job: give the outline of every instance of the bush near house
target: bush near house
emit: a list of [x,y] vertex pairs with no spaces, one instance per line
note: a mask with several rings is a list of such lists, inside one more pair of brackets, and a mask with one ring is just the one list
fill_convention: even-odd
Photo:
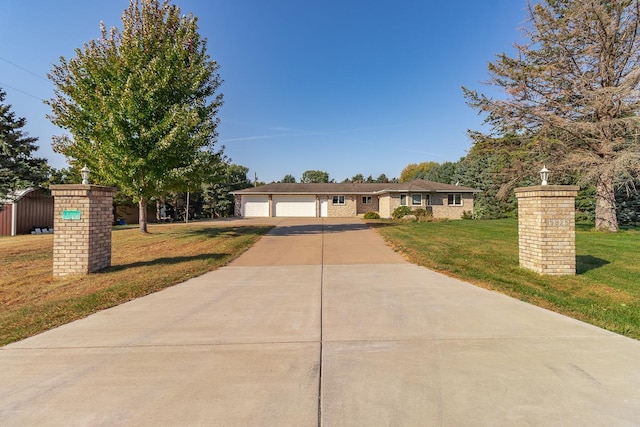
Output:
[[412,210],[407,206],[400,206],[394,210],[391,216],[395,219],[400,219],[404,217],[404,216],[411,215],[413,214]]
[[376,212],[372,211],[369,211],[364,214],[364,219],[370,220],[371,219],[380,219],[380,215]]

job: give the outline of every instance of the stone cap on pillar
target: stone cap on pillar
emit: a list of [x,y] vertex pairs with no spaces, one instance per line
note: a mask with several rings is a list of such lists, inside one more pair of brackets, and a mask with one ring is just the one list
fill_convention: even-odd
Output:
[[516,188],[514,191],[517,198],[540,197],[577,197],[579,186],[571,185],[536,185],[538,186],[522,187]]
[[116,188],[114,187],[105,186],[89,184],[56,184],[49,187],[53,196],[76,196],[80,195],[107,196],[111,196],[116,192]]

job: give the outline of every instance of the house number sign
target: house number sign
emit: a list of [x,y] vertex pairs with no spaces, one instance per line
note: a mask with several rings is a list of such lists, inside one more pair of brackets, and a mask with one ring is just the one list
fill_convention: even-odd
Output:
[[568,219],[547,219],[547,223],[546,225],[550,227],[569,227],[570,223]]
[[81,211],[79,210],[63,210],[62,215],[62,219],[66,221],[76,221],[81,219]]

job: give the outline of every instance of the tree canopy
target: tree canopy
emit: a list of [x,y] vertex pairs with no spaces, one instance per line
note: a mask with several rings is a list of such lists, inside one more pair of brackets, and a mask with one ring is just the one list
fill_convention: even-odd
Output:
[[234,216],[234,196],[229,192],[247,188],[253,186],[252,182],[248,179],[247,174],[249,170],[247,167],[231,163],[225,162],[223,168],[215,181],[204,184],[202,188],[204,203],[203,209],[208,213],[211,218],[224,217]]
[[72,163],[87,164],[96,182],[117,186],[140,205],[140,230],[146,232],[146,202],[182,180],[186,182],[193,177],[194,164],[210,160],[217,133],[217,112],[222,103],[222,94],[217,92],[222,81],[218,73],[219,65],[206,54],[207,41],[199,36],[196,16],[182,14],[179,8],[164,0],[131,0],[122,17],[123,30],[112,28],[108,31],[101,23],[101,38],[86,43],[82,49],[76,49],[74,57],[68,60],[62,57],[49,76],[55,87],[55,97],[47,102],[53,108],[50,117],[53,123],[69,131],[73,137],[63,136],[54,138],[54,149],[68,157]]
[[29,187],[40,184],[46,180],[47,170],[47,164],[45,159],[32,157],[36,147],[37,138],[28,136],[22,129],[26,123],[26,118],[17,118],[11,110],[11,105],[3,104],[7,94],[0,88],[0,199],[6,196],[8,192]]
[[506,100],[489,97],[464,88],[465,96],[471,106],[486,114],[486,122],[492,126],[494,135],[517,134],[531,139],[535,157],[541,160],[535,167],[540,168],[543,162],[553,171],[577,173],[584,183],[594,183],[596,190],[596,228],[617,231],[615,186],[633,182],[640,170],[640,119],[638,115],[640,104],[640,0],[543,0],[529,6],[529,23],[524,32],[526,44],[516,45],[517,55],[500,54],[489,66],[490,80],[487,84],[504,89]]
[[329,174],[326,172],[318,170],[308,170],[303,173],[300,183],[329,183]]
[[400,182],[408,182],[417,179],[424,179],[425,176],[432,168],[437,166],[439,164],[436,162],[421,162],[420,164],[412,163],[406,166],[402,171],[399,178]]

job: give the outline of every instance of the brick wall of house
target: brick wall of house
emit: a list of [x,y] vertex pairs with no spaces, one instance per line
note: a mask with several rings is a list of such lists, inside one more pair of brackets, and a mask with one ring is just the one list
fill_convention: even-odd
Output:
[[357,214],[357,196],[351,195],[345,195],[345,204],[341,205],[333,204],[331,196],[329,199],[328,210],[328,217],[355,217]]
[[[86,274],[103,269],[111,265],[111,231],[113,223],[113,198],[115,188],[92,185],[58,185],[50,186],[54,197],[54,233],[53,272],[54,276],[64,276],[72,274]],[[66,212],[79,212],[79,219],[62,219]]]
[[436,193],[431,195],[431,203],[433,216],[436,218],[457,219],[461,219],[465,211],[473,214],[474,204],[473,194],[469,193],[462,193],[462,205],[448,205],[448,193]]
[[381,218],[391,218],[390,202],[391,198],[389,194],[384,194],[379,197],[379,207],[378,212]]
[[575,186],[557,186],[547,185],[521,188],[515,189],[518,205],[519,262],[522,267],[527,268],[542,274],[553,275],[574,275],[576,271],[575,236],[575,200],[579,187]]
[[357,214],[364,214],[370,211],[379,212],[379,197],[376,195],[371,195],[371,203],[369,204],[363,203],[363,197],[367,197],[362,195],[355,196],[357,204]]
[[[473,207],[474,203],[473,194],[469,193],[462,193],[462,206],[448,206],[448,194],[444,193],[415,193],[422,194],[422,204],[418,206],[416,205],[411,205],[411,195],[414,193],[406,193],[408,206],[412,209],[423,208],[428,210],[429,207],[435,218],[456,219],[461,219],[464,211],[473,212]],[[394,210],[400,206],[400,193],[393,193],[386,195],[381,195],[379,205],[379,213],[382,218],[391,218]],[[430,205],[427,206],[427,194],[430,198]]]

